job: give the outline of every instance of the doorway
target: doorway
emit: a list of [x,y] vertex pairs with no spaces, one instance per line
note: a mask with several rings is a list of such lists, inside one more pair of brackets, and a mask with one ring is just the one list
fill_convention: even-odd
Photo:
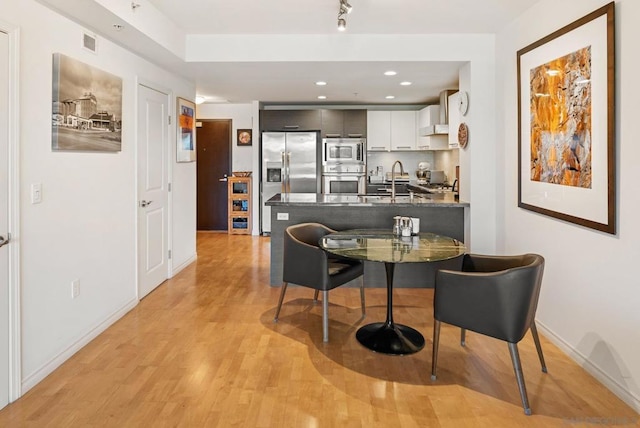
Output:
[[169,99],[167,94],[144,85],[138,85],[138,92],[137,159],[138,195],[138,226],[138,297],[140,300],[168,278],[168,161]]
[[19,59],[18,29],[7,26],[0,20],[0,237],[0,310],[0,409],[21,396],[20,309],[20,251],[18,241],[13,239],[19,229],[19,183],[18,168],[19,164],[18,141],[18,77],[17,66]]
[[198,120],[196,130],[197,164],[197,230],[226,231],[228,227],[228,209],[227,182],[226,177],[231,174],[231,157],[232,123],[231,119],[211,119],[207,120]]

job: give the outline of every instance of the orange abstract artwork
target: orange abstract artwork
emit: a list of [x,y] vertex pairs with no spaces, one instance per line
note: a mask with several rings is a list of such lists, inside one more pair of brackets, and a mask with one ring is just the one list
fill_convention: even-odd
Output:
[[541,182],[585,188],[592,188],[591,150],[591,127],[592,123],[591,112],[591,47],[586,47],[579,50],[532,69],[530,73],[531,139],[531,180]]

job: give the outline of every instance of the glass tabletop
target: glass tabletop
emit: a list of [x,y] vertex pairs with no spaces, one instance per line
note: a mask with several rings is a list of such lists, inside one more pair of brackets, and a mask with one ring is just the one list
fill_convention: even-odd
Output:
[[417,235],[405,237],[396,235],[390,230],[358,229],[332,233],[321,238],[319,242],[320,247],[330,253],[344,257],[360,260],[391,263],[426,262],[440,261],[454,258],[463,255],[466,251],[465,245],[456,239],[430,233],[421,233]]

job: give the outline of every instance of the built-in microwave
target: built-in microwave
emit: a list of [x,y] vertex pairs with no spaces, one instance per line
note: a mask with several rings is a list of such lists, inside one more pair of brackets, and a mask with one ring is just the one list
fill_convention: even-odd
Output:
[[363,138],[325,138],[323,141],[323,164],[325,165],[333,163],[364,163],[366,154],[366,140]]

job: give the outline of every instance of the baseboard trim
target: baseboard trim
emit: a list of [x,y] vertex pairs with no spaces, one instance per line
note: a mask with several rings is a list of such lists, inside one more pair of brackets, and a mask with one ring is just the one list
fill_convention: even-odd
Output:
[[23,395],[59,367],[67,360],[117,321],[138,304],[138,299],[134,298],[125,304],[93,328],[67,348],[54,357],[30,375],[23,379],[21,386],[21,395]]
[[630,391],[589,360],[589,359],[541,322],[536,319],[536,324],[540,331],[548,339],[562,350],[566,354],[612,392],[619,398],[640,414],[640,398],[636,396]]
[[185,268],[193,263],[197,260],[197,254],[194,254],[189,258],[185,261],[179,265],[175,266],[172,267],[171,278],[172,278]]

